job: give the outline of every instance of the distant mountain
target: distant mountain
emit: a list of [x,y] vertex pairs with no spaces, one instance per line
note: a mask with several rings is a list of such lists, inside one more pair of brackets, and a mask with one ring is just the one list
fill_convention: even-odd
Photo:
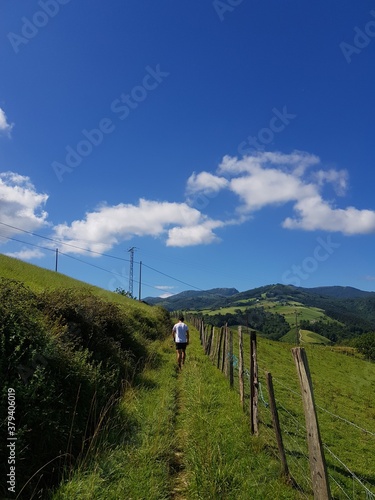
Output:
[[148,297],[143,300],[150,305],[159,305],[170,311],[192,309],[201,309],[213,307],[220,307],[228,302],[228,300],[240,292],[234,288],[214,288],[214,289],[198,291],[192,290],[184,291],[166,298],[154,297]]
[[291,285],[273,284],[255,288],[240,293],[236,288],[216,288],[203,291],[189,290],[167,297],[148,297],[143,300],[151,305],[159,305],[170,311],[176,310],[201,309],[226,307],[229,305],[241,305],[242,301],[252,298],[259,298],[265,295],[269,298],[274,298],[299,301],[307,305],[312,301],[315,303],[319,298],[348,299],[368,298],[375,297],[375,292],[363,291],[353,287],[339,286],[329,286],[309,288],[297,287]]
[[[263,303],[276,302],[280,308],[284,305],[290,309],[290,305],[298,303],[306,307],[317,308],[323,310],[326,317],[340,323],[340,327],[329,327],[317,321],[310,329],[331,339],[349,338],[361,335],[366,332],[375,331],[375,292],[363,291],[352,287],[332,286],[310,288],[296,287],[291,285],[273,284],[239,292],[234,288],[220,288],[204,291],[187,291],[163,299],[153,298],[144,299],[147,303],[160,305],[170,311],[185,310],[197,312],[209,309],[211,313],[210,320],[214,319],[213,315],[217,316],[217,322],[236,320],[234,311],[241,309],[245,310],[256,305],[262,308]],[[278,328],[281,332],[281,326],[272,325],[273,318],[267,317],[265,319],[272,328]],[[231,312],[220,310],[224,308],[232,308]],[[267,315],[271,311],[267,306]],[[304,324],[306,329],[308,324]]]
[[306,288],[302,288],[302,290],[306,290],[311,293],[315,293],[319,295],[332,297],[337,298],[351,298],[368,297],[375,296],[375,292],[363,291],[352,287],[344,286],[326,286],[324,287]]

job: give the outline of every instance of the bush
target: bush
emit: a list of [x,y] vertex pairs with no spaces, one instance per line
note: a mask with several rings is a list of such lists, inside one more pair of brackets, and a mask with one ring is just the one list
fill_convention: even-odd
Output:
[[[0,415],[1,435],[6,436],[7,389],[14,388],[16,398],[17,460],[17,492],[30,479],[20,498],[29,498],[36,487],[39,497],[43,498],[46,490],[59,480],[64,465],[70,464],[88,444],[109,401],[119,395],[125,380],[131,380],[137,368],[141,367],[147,355],[147,339],[164,336],[169,327],[168,315],[161,310],[153,310],[154,319],[135,308],[133,312],[112,303],[102,300],[86,291],[62,290],[47,292],[37,295],[19,282],[4,279],[0,281],[0,377],[1,397]],[[0,462],[4,468],[1,472],[3,478],[8,473],[6,439],[0,441]],[[6,485],[2,482],[0,497],[6,496]]]
[[359,352],[360,352],[364,355],[367,360],[375,361],[375,333],[368,333],[360,336],[352,340],[349,344],[357,348]]

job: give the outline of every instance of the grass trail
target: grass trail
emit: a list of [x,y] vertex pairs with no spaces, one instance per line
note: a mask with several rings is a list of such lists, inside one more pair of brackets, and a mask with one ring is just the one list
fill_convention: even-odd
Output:
[[289,487],[280,476],[280,464],[266,450],[266,443],[250,435],[248,420],[241,408],[237,394],[229,389],[227,380],[210,362],[203,352],[197,332],[192,328],[192,341],[188,348],[186,364],[179,374],[176,369],[175,351],[169,338],[160,346],[134,388],[127,389],[119,407],[122,429],[114,443],[112,430],[112,445],[108,443],[93,455],[84,460],[78,470],[54,493],[53,500],[81,499],[172,500],[262,499],[300,499],[299,493]]

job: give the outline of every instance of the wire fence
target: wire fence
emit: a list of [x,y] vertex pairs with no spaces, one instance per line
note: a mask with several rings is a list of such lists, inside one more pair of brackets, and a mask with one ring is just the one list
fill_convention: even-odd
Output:
[[[320,405],[315,406],[320,425],[326,466],[332,499],[367,499],[375,500],[375,432]],[[302,407],[302,394],[277,378],[273,378],[276,385],[275,397],[282,434],[282,439],[292,481],[302,498],[311,498],[314,493],[313,484],[309,473],[310,461],[306,432],[306,424]],[[233,373],[234,379],[233,388],[239,392],[240,377],[239,368],[241,364],[239,357],[228,349],[228,329],[224,327],[224,336],[219,328],[216,334],[212,326],[203,324],[202,320],[192,317],[190,321],[195,322],[195,326],[201,333],[201,340],[206,353],[214,364],[228,377]],[[257,417],[259,421],[259,436],[263,438],[270,452],[277,456],[278,452],[269,401],[269,395],[266,390],[266,370],[258,364],[257,383]],[[249,414],[251,405],[252,383],[249,367],[243,362],[242,367],[244,378],[245,411]],[[361,459],[353,460],[354,450],[344,445],[354,442],[361,453]],[[247,352],[245,359],[250,357]]]

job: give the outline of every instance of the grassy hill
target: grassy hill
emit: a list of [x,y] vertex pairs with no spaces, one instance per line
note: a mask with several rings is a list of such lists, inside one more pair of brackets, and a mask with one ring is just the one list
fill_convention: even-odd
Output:
[[[11,421],[17,433],[17,493],[23,492],[19,498],[30,498],[35,488],[38,498],[46,498],[46,490],[59,480],[62,471],[74,464],[80,454],[90,447],[98,431],[114,411],[115,405],[123,390],[124,384],[129,384],[145,364],[153,344],[170,333],[171,321],[165,310],[151,307],[118,294],[100,289],[53,272],[4,256],[0,256],[0,423],[2,436],[7,436],[7,414],[9,391],[14,395],[16,410],[11,412]],[[9,471],[5,438],[0,443],[0,463],[1,477],[6,478]],[[6,497],[6,483],[0,482],[0,498]]]
[[72,278],[63,274],[42,268],[35,265],[23,262],[23,261],[0,254],[0,277],[22,281],[26,285],[35,292],[41,292],[47,289],[53,290],[60,289],[73,289],[87,291],[99,297],[121,304],[127,304],[128,307],[136,306],[145,309],[144,304],[129,299],[119,294],[112,292],[103,289]]
[[[366,498],[375,493],[375,479],[373,475],[372,458],[375,451],[375,432],[373,421],[375,414],[375,364],[359,358],[353,350],[340,350],[335,347],[310,344],[309,339],[310,332],[301,332],[304,341],[302,345],[307,354],[312,380],[317,411],[333,498]],[[308,463],[306,443],[306,433],[300,388],[296,369],[291,352],[291,344],[272,341],[258,337],[257,342],[258,381],[259,401],[258,407],[260,423],[259,435],[268,442],[268,447],[277,455],[277,450],[268,401],[266,373],[270,372],[273,378],[275,394],[288,464],[292,475],[307,494],[309,478],[306,474]],[[238,341],[234,331],[234,389],[239,391],[238,366]],[[245,373],[249,372],[250,346],[249,335],[244,333],[244,351]],[[216,366],[217,361],[219,330],[215,329],[211,358]],[[249,379],[245,376],[245,394],[247,398],[250,392]],[[246,398],[246,410],[249,403]]]
[[[259,333],[275,340],[280,339],[291,338],[297,327],[315,333],[320,343],[322,335],[331,342],[344,341],[371,332],[375,332],[375,294],[371,292],[365,292],[349,287],[326,287],[311,289],[276,284],[266,286],[229,296],[221,301],[209,302],[202,300],[195,301],[195,308],[191,307],[194,296],[190,296],[189,302],[185,304],[182,298],[177,302],[182,310],[186,310],[204,318],[216,326],[220,326],[226,323],[231,326],[240,324],[255,330]],[[314,335],[310,335],[310,341],[314,339]]]
[[[289,499],[312,498],[306,450],[306,436],[299,386],[289,344],[258,338],[260,432],[258,437],[250,435],[248,417],[249,385],[245,385],[246,409],[241,408],[238,396],[238,366],[235,372],[235,387],[231,391],[227,380],[204,353],[196,330],[191,326],[191,342],[185,367],[180,374],[175,369],[175,355],[170,336],[170,319],[163,310],[12,259],[0,256],[0,341],[1,433],[5,436],[4,422],[8,387],[15,389],[17,439],[17,491],[20,499],[43,498],[56,500],[129,498],[158,500],[170,498],[192,500],[196,498],[259,499]],[[309,331],[302,331],[301,336],[308,354],[319,418],[334,498],[367,498],[371,491],[375,494],[372,460],[375,450],[373,421],[375,417],[375,364],[337,351],[332,346],[310,345],[311,336],[321,340]],[[289,466],[298,487],[294,488],[282,478],[270,416],[265,379],[266,370],[273,374],[276,397]],[[315,321],[321,318],[322,310],[310,310],[296,301],[292,305]],[[1,475],[7,477],[7,454],[2,441],[0,446]],[[286,306],[274,301],[264,292],[262,298],[269,311]],[[245,369],[249,369],[249,336],[245,335]],[[293,308],[285,317],[293,324]],[[5,485],[1,484],[0,497],[6,497]],[[234,341],[235,353],[238,357],[238,342]],[[256,308],[257,298],[251,301]]]

